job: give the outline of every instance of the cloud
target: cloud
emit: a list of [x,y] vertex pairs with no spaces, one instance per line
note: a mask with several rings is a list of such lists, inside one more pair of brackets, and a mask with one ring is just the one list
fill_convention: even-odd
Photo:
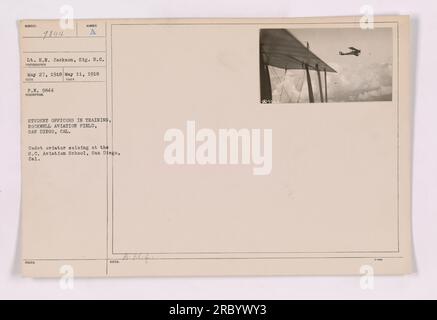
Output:
[[382,86],[382,87],[372,90],[361,93],[356,97],[351,97],[352,99],[356,98],[356,100],[363,101],[375,101],[379,100],[379,101],[387,99],[387,100],[391,100],[392,91],[392,87],[390,86]]
[[392,92],[392,63],[373,63],[369,65],[361,64],[345,67],[338,65],[334,66],[338,72],[337,74],[329,74],[328,91],[331,97],[331,101],[345,102],[346,101],[384,101],[391,100]]
[[[330,102],[376,101],[391,101],[392,97],[392,74],[393,72],[391,63],[375,63],[369,64],[361,63],[342,65],[334,63],[329,63],[338,73],[328,73],[328,96]],[[308,90],[306,82],[305,70],[290,70],[285,74],[284,70],[272,67],[270,68],[272,87],[273,101],[282,103],[293,102],[304,102],[308,101]],[[320,101],[318,84],[316,72],[311,71],[312,84],[316,102]]]

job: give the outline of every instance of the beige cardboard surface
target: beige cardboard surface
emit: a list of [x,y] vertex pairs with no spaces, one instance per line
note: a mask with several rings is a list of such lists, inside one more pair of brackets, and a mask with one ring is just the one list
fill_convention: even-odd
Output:
[[[20,22],[22,94],[22,274],[33,277],[54,277],[73,269],[76,276],[279,275],[361,274],[364,266],[371,266],[376,274],[403,274],[411,272],[410,193],[410,166],[409,17],[375,17],[375,29],[364,36],[360,32],[360,17],[263,19],[74,20],[70,29],[62,29],[58,20],[26,20]],[[334,63],[337,75],[328,74],[329,103],[305,101],[305,70],[285,71],[284,78],[274,78],[276,69],[269,67],[273,92],[273,103],[260,103],[260,33],[262,29],[290,30],[322,60],[332,52],[323,32],[328,29],[371,39],[366,52],[366,39],[360,56],[338,56],[353,67],[366,59],[373,67],[378,56],[368,48],[382,46],[390,51],[390,75],[383,89],[358,69],[350,79],[345,68]],[[195,134],[204,129],[217,133],[224,129],[246,129],[252,133],[252,151],[254,130],[272,130],[271,171],[264,175],[254,175],[254,162],[189,164],[189,123],[195,123]],[[164,155],[169,142],[164,139],[168,129],[179,129],[184,135],[184,164],[168,165]],[[302,102],[276,100],[278,81],[292,82],[294,74],[302,78]],[[357,95],[359,101],[335,101],[346,89],[362,90],[353,83],[365,83],[368,95]],[[319,89],[316,71],[310,71],[316,96]],[[388,30],[389,39],[378,39],[381,30]],[[312,41],[301,38],[321,34]],[[217,160],[221,151],[216,143]],[[384,95],[389,87],[390,99]],[[344,50],[353,45],[345,42]]]

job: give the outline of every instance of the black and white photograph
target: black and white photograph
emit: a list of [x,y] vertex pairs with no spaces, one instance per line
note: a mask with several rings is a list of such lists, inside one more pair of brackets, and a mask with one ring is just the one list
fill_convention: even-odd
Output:
[[312,28],[290,29],[260,29],[260,93],[261,103],[306,103],[392,101],[393,63],[393,35],[392,28],[387,27],[381,28],[367,29],[344,27],[346,28],[326,28],[320,29]]

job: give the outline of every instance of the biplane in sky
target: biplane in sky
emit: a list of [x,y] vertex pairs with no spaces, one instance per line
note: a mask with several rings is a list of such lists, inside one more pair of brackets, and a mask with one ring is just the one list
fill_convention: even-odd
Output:
[[359,56],[361,54],[361,50],[357,49],[353,47],[349,47],[350,51],[346,53],[345,53],[341,51],[340,50],[339,55],[352,55]]
[[[308,43],[306,46],[295,37],[292,33],[285,29],[260,29],[260,69],[261,103],[272,103],[272,88],[269,70],[269,66],[284,69],[285,71],[293,69],[300,69],[305,70],[308,90],[309,102],[314,103],[314,95],[310,70],[316,71],[317,73],[321,102],[328,102],[327,73],[330,72],[335,73],[336,71],[311,51]],[[324,93],[322,86],[322,71],[324,74]]]

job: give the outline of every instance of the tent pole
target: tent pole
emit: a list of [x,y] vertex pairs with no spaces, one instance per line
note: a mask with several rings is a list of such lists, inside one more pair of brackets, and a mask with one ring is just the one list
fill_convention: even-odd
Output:
[[306,63],[305,66],[307,79],[308,89],[309,97],[309,101],[310,103],[314,103],[314,98],[312,86],[311,79],[308,66]]
[[324,74],[325,90],[325,101],[327,104],[328,100],[328,94],[327,79],[327,73],[325,68],[324,70]]
[[323,89],[322,85],[321,76],[320,70],[318,64],[316,64],[316,69],[318,78],[318,82],[320,94],[320,98],[322,103],[324,102]]

